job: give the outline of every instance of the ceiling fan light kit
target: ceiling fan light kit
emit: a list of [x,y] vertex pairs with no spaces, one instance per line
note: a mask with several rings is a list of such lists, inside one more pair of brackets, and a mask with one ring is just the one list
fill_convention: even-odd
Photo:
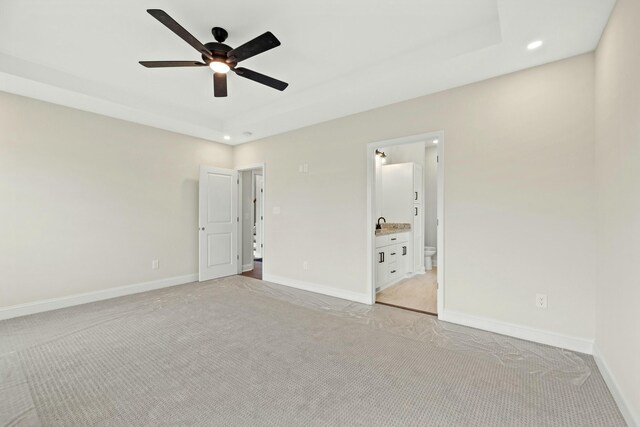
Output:
[[147,12],[189,44],[200,53],[203,62],[193,61],[139,61],[140,64],[148,68],[187,67],[197,67],[208,66],[213,72],[214,97],[227,97],[227,73],[232,70],[236,75],[249,79],[278,90],[283,91],[289,84],[243,67],[237,67],[238,63],[280,45],[280,41],[269,31],[234,49],[224,43],[228,37],[228,33],[224,28],[214,27],[211,31],[216,42],[209,42],[204,45],[179,24],[165,12],[159,9],[148,9]]

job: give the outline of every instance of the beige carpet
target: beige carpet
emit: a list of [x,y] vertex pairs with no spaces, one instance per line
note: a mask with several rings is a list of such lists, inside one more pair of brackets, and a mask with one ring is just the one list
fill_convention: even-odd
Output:
[[383,306],[365,306],[294,290],[239,276],[213,281],[186,285],[0,322],[0,425],[122,426],[239,425],[488,426],[621,426],[625,424],[591,357],[440,322],[429,316]]

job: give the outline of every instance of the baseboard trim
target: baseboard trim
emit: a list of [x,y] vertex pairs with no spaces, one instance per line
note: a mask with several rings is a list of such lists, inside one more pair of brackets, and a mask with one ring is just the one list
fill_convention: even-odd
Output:
[[253,270],[254,267],[253,262],[252,264],[248,264],[242,265],[242,272],[244,272],[248,271]]
[[517,338],[588,354],[593,354],[593,340],[589,339],[565,335],[549,331],[529,327],[500,321],[488,318],[474,316],[449,310],[446,310],[438,315],[439,319],[448,322],[471,327]]
[[343,290],[328,286],[309,282],[302,281],[285,277],[268,274],[263,274],[263,280],[269,282],[294,288],[334,297],[365,304],[371,304],[371,298],[369,295]]
[[139,293],[198,281],[198,274],[190,274],[188,275],[178,276],[107,289],[68,296],[43,300],[0,308],[0,320],[2,320],[59,309],[82,304],[114,298],[127,295]]
[[618,407],[629,427],[640,427],[640,414],[636,413],[620,388],[618,382],[609,367],[604,357],[600,351],[596,342],[594,346],[593,356],[597,366],[615,401]]

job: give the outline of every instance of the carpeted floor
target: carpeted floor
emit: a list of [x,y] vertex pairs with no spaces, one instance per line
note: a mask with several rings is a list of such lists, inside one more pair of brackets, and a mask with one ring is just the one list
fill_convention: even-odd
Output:
[[238,275],[228,278],[170,288],[0,322],[0,425],[110,426],[241,425],[485,426],[624,426],[624,422],[591,357],[441,322],[430,316],[382,306],[365,306],[282,287]]

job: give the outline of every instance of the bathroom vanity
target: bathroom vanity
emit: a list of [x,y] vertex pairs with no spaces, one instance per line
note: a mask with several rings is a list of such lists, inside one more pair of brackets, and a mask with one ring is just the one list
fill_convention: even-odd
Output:
[[413,271],[413,261],[411,243],[411,228],[410,224],[383,224],[383,228],[376,231],[375,241],[376,255],[375,261],[376,265],[376,292],[392,285],[400,280]]

